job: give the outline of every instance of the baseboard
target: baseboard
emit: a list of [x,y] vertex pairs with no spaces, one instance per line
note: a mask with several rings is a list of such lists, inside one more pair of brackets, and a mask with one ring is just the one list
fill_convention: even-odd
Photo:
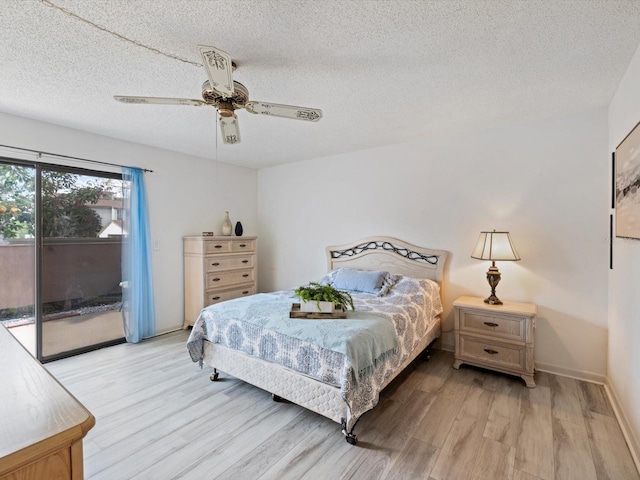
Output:
[[438,341],[436,348],[446,351],[453,352],[455,351],[454,336],[451,330],[447,331],[443,331],[441,336]]
[[617,420],[628,446],[637,470],[640,472],[640,442],[634,434],[633,429],[628,421],[624,411],[621,406],[614,388],[612,387],[608,380],[604,384],[605,391],[614,411]]
[[606,375],[597,373],[563,367],[556,365],[543,363],[536,361],[536,370],[567,377],[599,384],[604,385],[606,382]]
[[152,336],[159,336],[178,331],[183,330],[181,326],[179,327],[171,327],[164,329],[156,331],[156,333]]

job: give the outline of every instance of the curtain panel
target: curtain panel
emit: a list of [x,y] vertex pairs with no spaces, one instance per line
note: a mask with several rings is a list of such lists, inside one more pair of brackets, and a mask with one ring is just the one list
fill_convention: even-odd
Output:
[[125,236],[122,247],[123,301],[123,317],[126,342],[137,343],[143,338],[153,336],[155,332],[155,314],[151,259],[151,246],[148,211],[143,170],[136,168],[123,167],[122,173],[125,184],[124,192],[125,212],[123,220]]

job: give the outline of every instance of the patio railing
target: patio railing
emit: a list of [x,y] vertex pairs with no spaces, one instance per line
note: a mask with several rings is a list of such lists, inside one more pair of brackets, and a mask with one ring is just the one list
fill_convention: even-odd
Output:
[[[44,240],[42,255],[42,304],[60,304],[61,310],[68,310],[74,303],[93,298],[107,298],[121,295],[119,284],[122,280],[120,259],[122,242],[120,237],[108,238],[49,238]],[[33,306],[35,297],[35,251],[33,239],[9,239],[0,244],[0,319],[10,309],[18,309]]]

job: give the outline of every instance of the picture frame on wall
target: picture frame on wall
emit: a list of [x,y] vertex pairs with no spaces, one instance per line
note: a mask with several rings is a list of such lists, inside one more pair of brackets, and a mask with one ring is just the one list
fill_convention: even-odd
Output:
[[640,240],[640,121],[622,141],[615,150],[615,185],[616,237],[636,239]]

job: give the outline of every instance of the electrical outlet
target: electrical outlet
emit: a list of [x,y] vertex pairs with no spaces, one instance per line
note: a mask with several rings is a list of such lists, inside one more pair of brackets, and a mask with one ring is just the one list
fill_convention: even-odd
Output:
[[153,250],[155,251],[159,251],[160,249],[159,241],[155,240],[154,242],[153,240]]

